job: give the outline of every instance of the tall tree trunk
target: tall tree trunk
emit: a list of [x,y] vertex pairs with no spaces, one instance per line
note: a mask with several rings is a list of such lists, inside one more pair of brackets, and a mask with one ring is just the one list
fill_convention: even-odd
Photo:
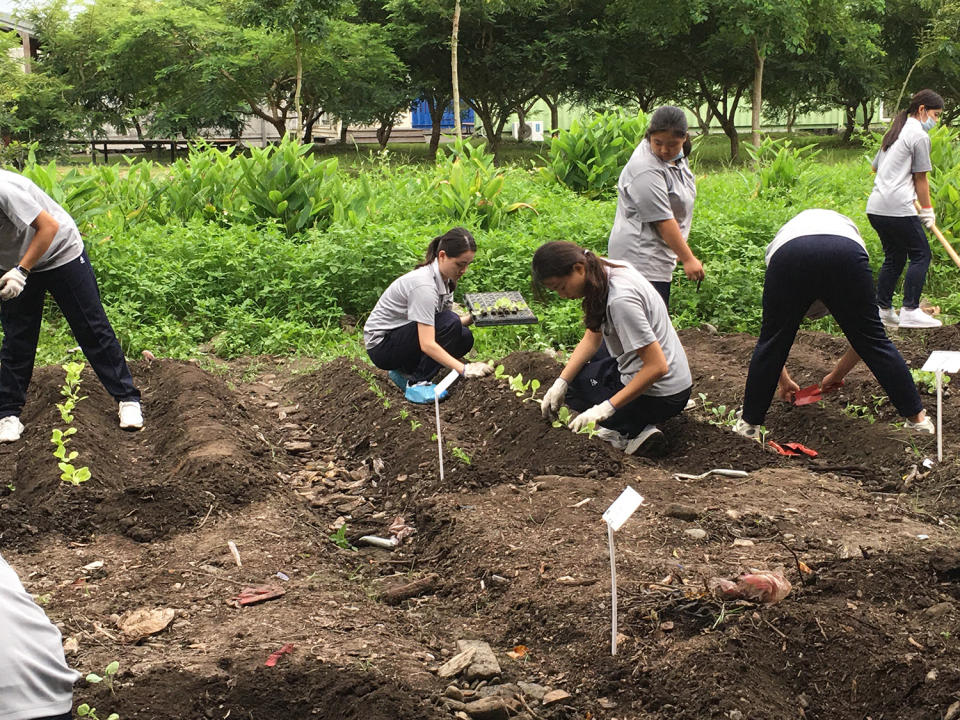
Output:
[[745,89],[743,86],[737,88],[731,100],[730,95],[730,88],[725,86],[720,88],[719,101],[711,94],[708,82],[701,76],[698,80],[702,98],[708,105],[713,114],[717,119],[730,142],[730,158],[733,162],[739,157],[739,136],[737,132],[735,120],[736,112],[739,102]]
[[787,109],[786,114],[786,130],[787,134],[793,134],[793,128],[797,118],[797,113],[796,106],[792,105]]
[[394,124],[393,118],[386,120],[382,120],[377,132],[377,139],[381,150],[386,149]]
[[856,124],[856,113],[858,104],[855,101],[854,103],[845,105],[845,127],[842,142],[845,144],[850,142],[854,133]]
[[707,107],[705,112],[701,113],[699,107],[690,106],[688,108],[697,121],[700,131],[703,136],[708,136],[710,132],[710,126],[713,118],[713,114],[709,106]]
[[346,122],[341,121],[340,142],[345,143],[347,142],[348,126]]
[[861,102],[861,106],[863,113],[863,122],[862,126],[864,133],[869,133],[875,107],[873,101],[865,100]]
[[303,76],[302,54],[301,39],[298,31],[295,27],[294,32],[296,67],[296,75],[295,98],[294,100],[296,117],[294,131],[294,137],[299,137],[302,125],[301,106],[302,80]]
[[428,109],[431,119],[431,132],[430,141],[428,149],[428,156],[431,161],[435,161],[439,146],[442,129],[442,118],[446,103],[444,102],[446,98],[438,98],[428,97],[427,100]]
[[554,99],[548,95],[541,95],[539,96],[547,105],[550,111],[550,131],[552,136],[556,136],[559,131],[559,126],[558,112],[559,100]]
[[462,140],[462,130],[460,112],[460,101],[458,67],[458,48],[459,26],[461,10],[461,4],[460,0],[455,0],[451,39],[451,67],[453,110],[456,136],[458,140]]
[[756,146],[760,144],[760,130],[762,99],[762,89],[763,71],[765,59],[764,55],[761,51],[758,39],[754,36],[753,41],[754,63],[754,75],[752,93],[751,134],[751,143]]

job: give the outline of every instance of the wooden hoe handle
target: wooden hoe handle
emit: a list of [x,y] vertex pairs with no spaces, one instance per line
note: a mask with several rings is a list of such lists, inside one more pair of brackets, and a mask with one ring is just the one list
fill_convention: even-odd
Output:
[[[930,229],[943,246],[946,251],[958,268],[960,268],[960,257],[936,225],[935,223]],[[915,202],[915,205],[918,210],[920,209],[919,203]]]

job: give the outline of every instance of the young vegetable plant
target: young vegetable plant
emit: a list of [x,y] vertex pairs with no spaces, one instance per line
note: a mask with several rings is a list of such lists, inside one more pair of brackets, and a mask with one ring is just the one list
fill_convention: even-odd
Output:
[[111,693],[115,694],[113,683],[113,678],[119,671],[119,661],[113,661],[107,665],[102,676],[95,673],[89,673],[85,678],[88,683],[95,684],[104,683]]
[[[83,703],[77,707],[76,712],[79,717],[86,717],[92,720],[102,720],[96,713],[96,709],[85,703]],[[119,714],[115,713],[111,713],[105,720],[119,720],[120,718]]]
[[[63,430],[56,428],[52,429],[50,442],[55,445],[54,456],[57,460],[61,480],[77,486],[91,478],[91,472],[87,466],[78,467],[72,463],[78,456],[78,451],[68,451],[67,446],[70,441],[70,437],[77,432],[76,427],[68,427]],[[59,392],[64,398],[64,402],[56,404],[62,419],[69,426],[74,420],[74,411],[78,403],[85,398],[80,396],[81,373],[84,367],[83,363],[69,362],[61,366],[65,372],[65,381]]]
[[346,537],[346,524],[339,527],[336,531],[329,536],[330,540],[341,549],[350,550],[356,550],[357,548],[352,545]]
[[462,462],[467,465],[471,465],[472,463],[470,456],[462,449],[457,446],[451,447],[451,452],[452,456],[456,458]]

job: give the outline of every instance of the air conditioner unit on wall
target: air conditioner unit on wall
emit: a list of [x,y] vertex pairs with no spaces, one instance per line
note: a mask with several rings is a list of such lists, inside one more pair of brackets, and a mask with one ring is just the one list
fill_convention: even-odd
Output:
[[513,122],[512,134],[513,138],[519,140],[543,141],[543,121],[527,121],[524,125],[524,130],[521,138],[520,124],[517,122]]

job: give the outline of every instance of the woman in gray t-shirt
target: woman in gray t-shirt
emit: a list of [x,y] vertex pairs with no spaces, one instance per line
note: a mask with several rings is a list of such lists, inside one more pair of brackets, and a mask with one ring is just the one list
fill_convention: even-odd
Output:
[[[881,149],[871,163],[876,174],[874,187],[867,203],[867,217],[879,236],[885,255],[877,280],[877,301],[881,320],[885,325],[912,328],[937,327],[943,323],[920,310],[920,299],[932,253],[923,227],[931,228],[936,221],[930,198],[928,173],[932,168],[930,155],[931,143],[928,132],[935,125],[944,105],[942,97],[933,91],[926,89],[918,92],[912,97],[909,106],[895,117],[883,139]],[[894,290],[908,258],[909,262],[903,285],[903,303],[899,315],[892,307]],[[914,203],[919,201],[919,214]]]
[[644,139],[633,153],[618,179],[618,200],[615,219],[608,241],[608,255],[611,260],[629,262],[652,284],[668,306],[672,275],[679,258],[688,279],[700,281],[704,276],[704,268],[687,244],[696,193],[695,181],[686,158],[691,150],[686,117],[682,109],[672,106],[662,106],[652,114]]
[[541,246],[534,255],[532,269],[534,282],[568,299],[582,299],[586,331],[558,378],[544,396],[541,406],[544,417],[554,419],[565,399],[569,407],[581,413],[568,424],[576,432],[593,423],[603,439],[628,453],[654,454],[663,450],[665,437],[656,425],[680,413],[689,399],[692,382],[685,352],[672,325],[662,298],[648,280],[629,264],[612,263],[571,242],[555,241]]

